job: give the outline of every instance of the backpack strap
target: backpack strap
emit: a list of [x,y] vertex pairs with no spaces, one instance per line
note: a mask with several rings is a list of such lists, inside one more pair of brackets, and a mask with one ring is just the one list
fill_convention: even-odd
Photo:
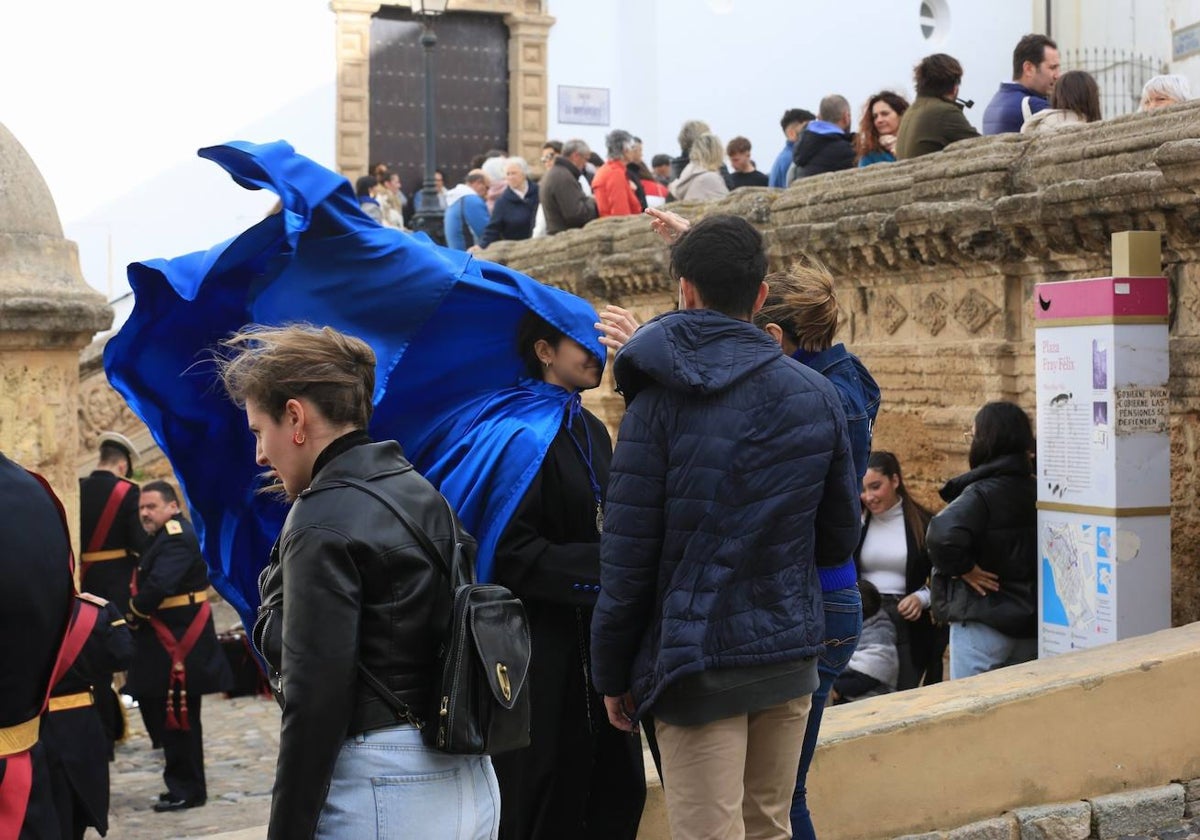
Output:
[[[344,477],[324,486],[344,485],[355,488],[372,496],[392,512],[395,516],[412,534],[427,555],[438,560],[436,564],[453,586],[455,582],[450,563],[437,548],[424,530],[394,502],[361,480]],[[359,661],[356,666],[367,685],[391,708],[397,719],[404,720],[419,730],[423,730],[425,725],[408,704],[402,700],[377,677]],[[459,532],[453,512],[448,503],[444,498],[456,540]]]
[[[392,501],[365,482],[352,478],[342,478],[324,486],[343,485],[353,487],[374,497],[392,512],[411,533],[421,547],[431,558],[436,559],[439,568],[453,585],[455,583],[453,571],[449,562],[437,548],[424,530],[408,515]],[[451,523],[456,539],[458,535],[457,524],[447,502],[442,498],[451,514]]]

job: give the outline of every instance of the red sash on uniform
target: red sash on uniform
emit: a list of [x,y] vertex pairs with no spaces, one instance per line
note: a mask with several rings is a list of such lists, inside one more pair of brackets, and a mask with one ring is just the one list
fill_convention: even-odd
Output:
[[[161,619],[152,615],[148,620],[159,641],[171,660],[167,692],[165,726],[167,730],[190,731],[188,716],[185,661],[197,642],[204,629],[211,614],[209,602],[203,601],[181,639],[177,641],[172,632]],[[131,584],[132,595],[136,597],[138,593],[135,571]],[[176,711],[175,693],[179,690],[178,715]]]
[[[15,840],[19,835],[24,822],[32,786],[32,764],[30,754],[26,751],[4,757],[5,771],[0,783],[0,840]],[[72,592],[73,608],[66,632],[60,644],[55,663],[38,716],[45,711],[52,688],[74,663],[96,623],[100,610],[96,605],[78,600]],[[46,480],[38,474],[26,471],[41,484],[55,505],[69,542],[69,532],[64,508]],[[73,554],[68,547],[68,562],[73,578],[74,566]]]
[[119,479],[113,488],[97,522],[87,546],[83,549],[84,555],[84,561],[80,573],[81,584],[91,566],[87,561],[87,554],[101,550],[109,535],[122,503],[132,486],[130,482]]

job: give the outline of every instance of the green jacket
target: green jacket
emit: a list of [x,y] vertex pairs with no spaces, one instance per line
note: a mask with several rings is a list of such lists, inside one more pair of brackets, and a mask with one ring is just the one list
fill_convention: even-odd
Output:
[[904,160],[939,151],[954,141],[980,136],[978,132],[966,119],[959,105],[938,97],[918,96],[908,110],[904,113],[898,133],[895,153],[897,160]]

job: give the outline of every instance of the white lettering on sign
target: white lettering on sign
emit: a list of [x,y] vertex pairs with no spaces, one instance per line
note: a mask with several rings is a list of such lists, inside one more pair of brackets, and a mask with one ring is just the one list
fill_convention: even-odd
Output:
[[1115,389],[1115,417],[1114,430],[1116,435],[1124,435],[1142,433],[1159,433],[1167,431],[1169,418],[1169,390],[1165,387],[1151,387],[1132,386]]

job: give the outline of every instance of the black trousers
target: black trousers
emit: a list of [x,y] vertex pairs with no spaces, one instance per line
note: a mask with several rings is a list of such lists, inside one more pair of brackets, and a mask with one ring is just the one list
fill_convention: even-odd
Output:
[[615,730],[608,721],[602,697],[592,689],[585,675],[586,634],[573,618],[559,625],[533,627],[533,649],[537,670],[528,674],[532,716],[530,746],[492,758],[501,794],[500,840],[635,840],[646,795],[641,738]]
[[201,712],[201,695],[187,692],[187,701],[189,730],[174,730],[166,728],[166,697],[143,698],[139,701],[144,719],[158,731],[164,754],[165,764],[163,776],[167,791],[172,798],[193,801],[204,801],[207,796],[203,754]]

